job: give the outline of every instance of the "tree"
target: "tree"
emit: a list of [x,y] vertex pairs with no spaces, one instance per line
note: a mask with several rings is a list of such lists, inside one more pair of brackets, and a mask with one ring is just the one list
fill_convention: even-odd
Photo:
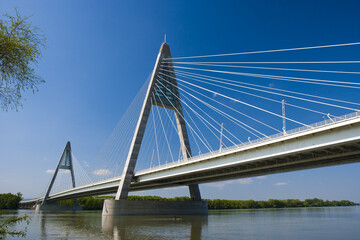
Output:
[[14,194],[8,193],[0,194],[0,209],[17,209],[20,201],[22,200],[22,195],[19,191],[16,195]]
[[11,16],[7,14],[3,15],[4,19],[0,19],[0,104],[2,109],[6,111],[10,109],[17,109],[22,106],[23,94],[24,90],[32,90],[34,92],[38,90],[37,85],[45,82],[43,79],[35,73],[35,67],[41,55],[41,51],[45,46],[45,39],[39,32],[38,28],[34,27],[29,20],[29,17],[21,17],[16,9],[16,16]]
[[[27,225],[30,223],[30,218],[27,216],[17,217],[13,216],[7,217],[2,217],[3,212],[1,210],[0,212],[0,239],[4,239],[8,236],[15,237],[25,237],[26,235],[27,227],[23,230],[14,230],[13,227],[14,225],[22,222],[25,221]],[[16,195],[10,193],[4,194],[0,194],[0,209],[17,209],[19,203],[22,199],[22,194],[18,192]]]

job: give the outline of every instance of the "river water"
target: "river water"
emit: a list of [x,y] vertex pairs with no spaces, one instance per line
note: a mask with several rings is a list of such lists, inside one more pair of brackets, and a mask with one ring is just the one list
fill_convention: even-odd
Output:
[[[5,216],[22,216],[26,214],[31,218],[26,239],[133,239],[139,240],[162,239],[272,239],[280,240],[285,239],[342,239],[360,239],[360,206],[352,207],[307,208],[250,210],[226,210],[210,211],[208,217],[154,216],[120,217],[102,217],[100,211],[58,212],[37,212],[30,210],[6,211]],[[17,228],[21,229],[26,225],[18,225]]]

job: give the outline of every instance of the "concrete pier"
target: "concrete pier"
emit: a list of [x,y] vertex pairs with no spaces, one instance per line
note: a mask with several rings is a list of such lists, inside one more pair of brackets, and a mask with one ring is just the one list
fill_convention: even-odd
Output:
[[208,215],[207,202],[201,201],[150,201],[118,200],[108,199],[104,201],[102,216],[113,216],[136,215]]

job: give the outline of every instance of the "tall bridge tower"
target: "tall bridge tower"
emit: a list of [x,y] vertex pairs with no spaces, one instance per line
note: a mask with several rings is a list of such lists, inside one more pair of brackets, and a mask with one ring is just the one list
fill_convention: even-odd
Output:
[[36,210],[79,210],[82,208],[78,205],[76,197],[74,200],[74,205],[70,206],[58,206],[56,202],[53,202],[49,203],[48,201],[49,195],[51,191],[57,176],[60,169],[70,171],[72,184],[72,187],[75,188],[75,179],[73,163],[73,158],[72,154],[70,141],[68,141],[61,156],[59,161],[49,185],[45,193],[45,195],[41,204],[37,204],[36,206]]
[[[141,146],[148,119],[152,106],[154,105],[174,110],[180,141],[182,155],[185,160],[191,157],[191,150],[187,131],[181,104],[180,97],[171,58],[170,46],[165,42],[161,46],[145,97],[138,121],[131,144],[128,155],[122,175],[121,180],[116,196],[116,200],[127,198],[131,182],[133,178],[137,159]],[[190,196],[193,201],[200,201],[201,197],[198,184],[189,185]],[[163,76],[159,70],[161,64],[164,69],[169,70],[169,74]],[[160,88],[155,88],[157,84]],[[176,98],[171,95],[175,94]]]
[[[125,201],[128,195],[133,177],[136,164],[148,120],[152,106],[162,107],[173,110],[175,115],[177,128],[180,140],[182,155],[184,159],[189,159],[192,155],[181,103],[175,75],[171,58],[170,46],[164,42],[161,46],[156,62],[147,90],[138,121],[134,133],[125,165],[123,171],[120,184],[116,196],[115,200],[106,200],[104,203],[103,215],[110,215],[133,214],[127,210],[134,208],[133,204],[129,201]],[[184,203],[172,203],[168,205],[153,203],[152,204],[146,203],[146,207],[139,207],[143,209],[148,208],[143,214],[147,213],[152,214],[157,211],[163,211],[164,214],[170,213],[179,214],[207,214],[207,207],[206,203],[201,201],[201,197],[198,184],[188,185],[192,202]],[[160,72],[160,66],[170,72],[165,75]],[[144,204],[139,202],[136,204]]]

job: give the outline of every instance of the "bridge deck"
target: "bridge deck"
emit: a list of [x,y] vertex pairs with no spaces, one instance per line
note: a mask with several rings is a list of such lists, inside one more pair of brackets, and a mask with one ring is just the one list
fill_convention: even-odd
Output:
[[[134,180],[131,185],[131,191],[190,185],[188,184],[202,183],[248,177],[327,166],[358,162],[360,158],[360,112],[350,114],[289,131],[285,134],[281,133],[239,145],[202,155],[196,156],[186,161],[184,160],[136,172]],[[51,195],[49,199],[53,201],[95,195],[116,193],[121,178],[117,177],[112,179],[74,188]],[[38,199],[21,202],[27,204],[42,200]]]

